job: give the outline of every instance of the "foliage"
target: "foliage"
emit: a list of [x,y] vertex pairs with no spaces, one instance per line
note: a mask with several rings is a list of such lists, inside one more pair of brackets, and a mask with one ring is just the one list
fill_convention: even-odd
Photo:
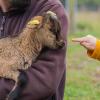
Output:
[[89,23],[82,21],[81,21],[77,23],[77,29],[80,31],[91,31],[92,29],[91,23],[90,25]]
[[78,0],[78,5],[81,6],[85,5],[93,7],[91,6],[100,6],[100,0]]

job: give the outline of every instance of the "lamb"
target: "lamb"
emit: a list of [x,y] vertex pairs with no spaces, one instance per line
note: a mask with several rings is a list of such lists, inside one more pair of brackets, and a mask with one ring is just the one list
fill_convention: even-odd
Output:
[[10,96],[11,96],[12,93],[17,86],[18,80],[19,82],[18,78],[20,75],[20,71],[18,70],[26,70],[31,66],[32,62],[34,62],[39,55],[41,51],[44,47],[47,47],[51,49],[59,49],[63,47],[64,45],[64,41],[60,35],[60,31],[61,29],[59,19],[58,19],[56,14],[50,11],[49,11],[44,14],[40,16],[36,16],[29,21],[25,28],[23,30],[18,36],[14,37],[8,37],[0,39],[0,77],[5,77],[3,78],[11,79],[15,81],[15,85],[10,93],[7,97],[6,100],[11,100]]

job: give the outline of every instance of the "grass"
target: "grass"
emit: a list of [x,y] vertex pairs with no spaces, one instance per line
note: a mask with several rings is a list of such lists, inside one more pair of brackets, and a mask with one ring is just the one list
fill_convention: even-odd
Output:
[[89,30],[77,30],[77,32],[69,35],[68,40],[67,60],[67,79],[65,91],[65,96],[64,100],[100,100],[100,62],[96,60],[92,59],[87,56],[87,53],[85,49],[77,44],[71,42],[71,39],[75,37],[79,37],[87,35],[87,34],[91,34],[99,38],[100,38],[100,24],[99,22],[100,14],[97,13],[99,12],[81,12],[83,13],[78,13],[77,17],[76,15],[77,23],[81,22],[88,23],[91,27],[91,29]]

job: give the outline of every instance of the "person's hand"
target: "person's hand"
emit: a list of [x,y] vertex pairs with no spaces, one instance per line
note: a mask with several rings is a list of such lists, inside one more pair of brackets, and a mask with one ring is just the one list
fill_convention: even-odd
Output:
[[74,42],[77,42],[81,44],[79,45],[81,45],[87,49],[88,50],[94,50],[96,47],[96,41],[97,41],[96,37],[95,37],[91,35],[87,35],[87,36],[79,38],[75,38],[71,40]]

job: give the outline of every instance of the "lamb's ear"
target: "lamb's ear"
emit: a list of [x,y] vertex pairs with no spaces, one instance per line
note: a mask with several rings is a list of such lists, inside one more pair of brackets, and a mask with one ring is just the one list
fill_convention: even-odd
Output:
[[56,36],[58,40],[59,37],[61,32],[61,24],[58,18],[52,17],[50,17],[51,27],[50,31],[51,30]]

